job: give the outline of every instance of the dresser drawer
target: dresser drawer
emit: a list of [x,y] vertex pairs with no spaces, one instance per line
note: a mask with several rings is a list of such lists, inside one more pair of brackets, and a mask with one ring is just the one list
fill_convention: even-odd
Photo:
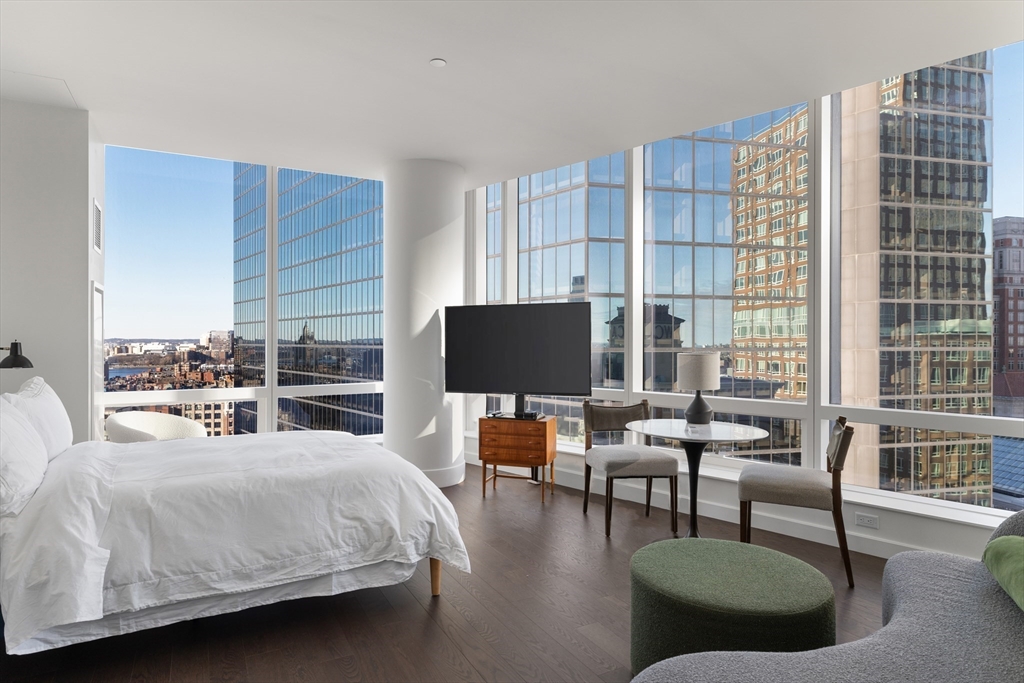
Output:
[[506,448],[501,448],[481,447],[480,452],[480,456],[481,461],[493,461],[506,464],[521,463],[525,466],[538,466],[546,464],[547,460],[545,452],[532,452]]
[[479,437],[480,449],[508,448],[531,452],[545,453],[547,446],[547,441],[543,435],[539,436],[519,436],[499,434],[495,434],[484,432]]
[[525,437],[530,436],[543,437],[547,431],[547,423],[540,421],[514,420],[507,419],[480,419],[479,428],[481,435],[490,434],[512,435]]

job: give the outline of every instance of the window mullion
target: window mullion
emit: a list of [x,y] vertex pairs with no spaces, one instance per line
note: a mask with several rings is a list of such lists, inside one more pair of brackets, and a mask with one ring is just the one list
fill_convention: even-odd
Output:
[[644,147],[640,146],[627,151],[626,178],[627,187],[626,198],[625,255],[625,318],[626,332],[624,342],[624,375],[625,403],[634,404],[634,394],[643,390],[643,319],[644,301],[643,282],[644,186]]
[[265,380],[268,393],[266,415],[259,413],[259,431],[277,432],[278,380],[278,296],[278,166],[267,166],[266,193],[266,248],[265,271],[266,295],[265,308],[266,312],[265,345]]
[[809,173],[812,183],[808,197],[808,252],[811,274],[810,282],[817,285],[809,288],[807,357],[808,379],[807,410],[804,429],[810,438],[803,440],[803,466],[822,469],[826,430],[819,409],[828,398],[829,371],[828,360],[829,331],[827,326],[830,318],[829,301],[830,289],[828,251],[830,244],[826,233],[830,224],[828,218],[829,200],[826,188],[829,182],[828,151],[826,140],[830,130],[826,120],[829,110],[819,98],[811,98],[808,103],[810,109],[808,137],[808,156],[811,166]]

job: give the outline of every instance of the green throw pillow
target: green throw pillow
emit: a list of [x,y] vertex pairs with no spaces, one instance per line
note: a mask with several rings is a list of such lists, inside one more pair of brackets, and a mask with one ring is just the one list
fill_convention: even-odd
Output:
[[1024,610],[1024,536],[1007,535],[994,539],[988,543],[984,551],[982,560],[990,572],[1000,585],[1022,610]]

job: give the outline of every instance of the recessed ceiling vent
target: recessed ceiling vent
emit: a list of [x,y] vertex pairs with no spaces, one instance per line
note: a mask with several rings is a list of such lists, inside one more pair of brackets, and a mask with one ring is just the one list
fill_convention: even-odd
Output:
[[98,204],[94,201],[92,220],[92,243],[94,248],[97,252],[102,253],[103,228],[102,227],[102,210]]

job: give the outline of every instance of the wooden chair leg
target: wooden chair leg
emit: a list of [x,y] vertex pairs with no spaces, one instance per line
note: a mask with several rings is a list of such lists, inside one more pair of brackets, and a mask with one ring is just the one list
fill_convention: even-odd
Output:
[[678,532],[678,474],[677,476],[669,477],[670,499],[671,527],[672,533],[675,534]]
[[606,537],[610,536],[610,530],[612,511],[613,489],[613,483],[614,479],[606,474],[606,494],[605,517],[605,527]]
[[653,481],[653,477],[646,477],[646,499],[645,516],[648,517],[650,516],[651,506],[651,501]]
[[748,534],[748,514],[750,506],[750,502],[740,500],[740,507],[739,515],[740,519],[740,542],[749,543]]
[[589,464],[585,464],[585,486],[584,490],[583,513],[587,515],[589,501],[591,484],[592,468]]
[[833,508],[833,517],[838,540],[848,579],[849,588],[854,588],[854,581],[844,522],[842,515],[842,508],[839,506]]

